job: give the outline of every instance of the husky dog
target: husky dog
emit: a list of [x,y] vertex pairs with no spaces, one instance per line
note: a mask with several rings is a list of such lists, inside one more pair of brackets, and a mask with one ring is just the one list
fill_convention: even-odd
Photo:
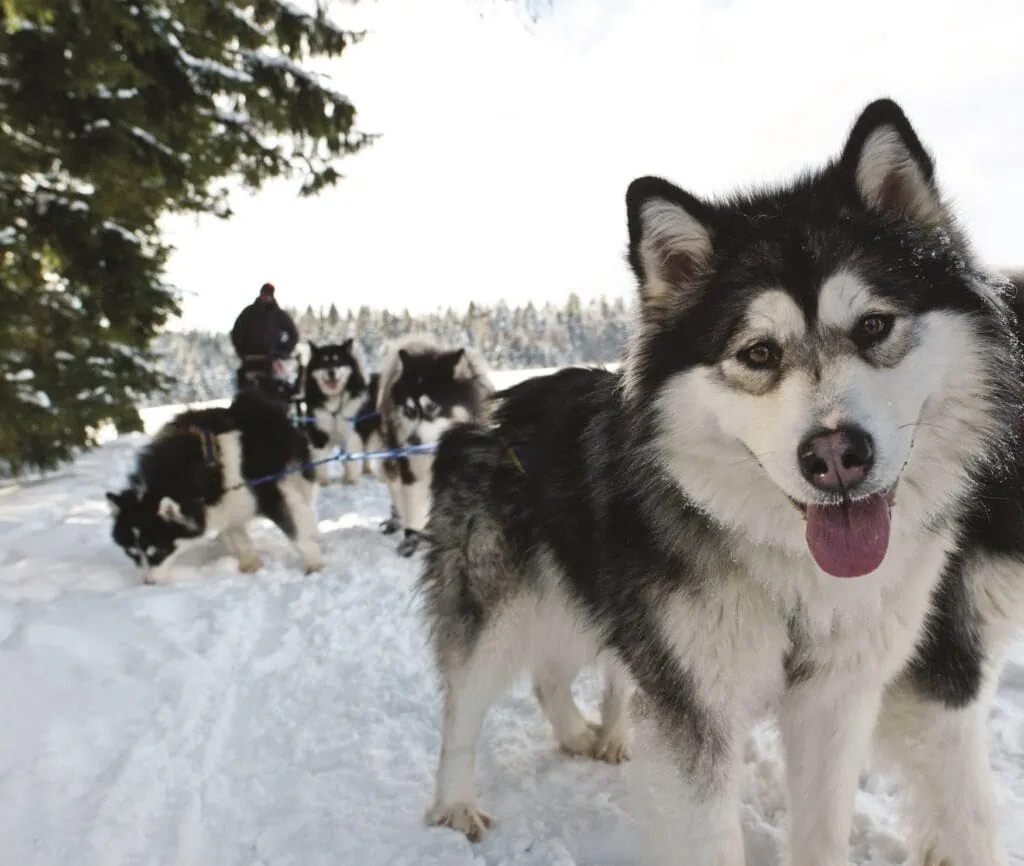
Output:
[[[559,740],[588,728],[569,689],[579,667],[602,655],[624,668],[646,711],[640,727],[660,778],[651,856],[689,866],[742,866],[744,859],[738,802],[744,741],[753,722],[768,712],[778,720],[786,758],[790,812],[787,866],[846,865],[855,792],[874,737],[875,755],[904,777],[912,865],[1005,866],[984,736],[988,705],[1024,606],[1024,477],[1021,357],[1013,286],[978,266],[936,183],[933,162],[900,107],[879,99],[860,114],[838,159],[787,184],[708,202],[651,176],[633,181],[626,195],[631,265],[639,287],[638,318],[619,378],[569,370],[497,394],[492,424],[456,426],[443,437],[436,454],[422,591],[444,694],[443,741],[431,820],[480,839],[489,823],[474,794],[474,755],[486,711],[519,670],[530,668]],[[606,741],[624,734],[622,688],[613,677],[599,734]]]
[[[354,340],[350,336],[343,343],[318,346],[309,341],[310,356],[304,372],[306,417],[304,427],[313,446],[314,460],[324,460],[340,448],[349,453],[359,453],[379,447],[379,420],[376,413],[376,400],[380,377],[374,374],[367,380],[354,349]],[[342,481],[352,485],[358,481],[358,468],[355,461],[344,461]],[[329,463],[320,463],[316,468],[318,482],[324,486],[330,482]],[[363,460],[362,474],[373,477],[373,470],[369,460]]]
[[[493,391],[483,360],[469,348],[450,349],[426,337],[412,335],[396,343],[383,369],[379,408],[384,444],[388,450],[436,443],[443,432],[456,422],[470,421],[478,417],[484,399]],[[404,536],[398,547],[399,555],[411,556],[416,550],[428,517],[432,454],[423,454],[385,459],[382,467],[391,498],[391,517],[382,527],[387,534],[404,528]]]
[[[187,411],[169,421],[140,455],[127,489],[106,494],[114,517],[113,540],[146,572],[145,583],[169,583],[171,566],[178,555],[210,531],[217,531],[237,558],[240,572],[250,574],[262,565],[246,531],[246,524],[258,514],[269,518],[293,541],[308,574],[324,568],[318,538],[313,472],[297,468],[309,462],[309,443],[292,425],[276,403],[259,391],[247,389],[238,395],[230,407]],[[265,480],[269,476],[285,473],[280,478]]]

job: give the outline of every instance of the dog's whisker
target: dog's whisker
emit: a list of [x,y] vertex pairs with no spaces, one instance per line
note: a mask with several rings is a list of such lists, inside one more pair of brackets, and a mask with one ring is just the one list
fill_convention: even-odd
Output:
[[916,421],[903,424],[897,426],[896,430],[902,430],[910,428],[920,428],[922,427],[940,430],[951,435],[957,435],[955,431],[941,424],[933,422]]

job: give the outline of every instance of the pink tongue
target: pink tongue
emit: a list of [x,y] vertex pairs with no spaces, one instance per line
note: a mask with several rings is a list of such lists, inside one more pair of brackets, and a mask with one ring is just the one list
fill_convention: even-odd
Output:
[[882,495],[876,494],[865,499],[845,505],[829,506],[809,506],[807,510],[806,540],[809,549],[820,569],[835,577],[858,577],[871,573],[880,565],[887,551],[890,531],[890,508]]

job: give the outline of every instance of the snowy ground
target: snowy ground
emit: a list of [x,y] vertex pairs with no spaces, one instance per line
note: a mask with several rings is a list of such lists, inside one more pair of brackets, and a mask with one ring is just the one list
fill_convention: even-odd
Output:
[[[140,586],[133,565],[111,541],[103,492],[123,480],[142,436],[117,438],[50,479],[0,488],[0,861],[21,866],[356,866],[485,866],[628,866],[640,863],[622,769],[558,755],[525,683],[503,700],[487,719],[479,765],[480,798],[498,821],[489,840],[475,847],[450,831],[423,826],[439,744],[440,705],[413,594],[418,562],[399,559],[375,526],[387,514],[386,495],[379,482],[326,489],[319,504],[329,570],[313,577],[301,577],[297,557],[270,524],[254,527],[253,538],[269,566],[255,577],[242,577],[215,541],[185,562],[178,586]],[[991,754],[999,780],[1004,834],[1016,866],[1024,862],[1024,652],[1021,645],[1007,671],[991,721]],[[750,866],[774,866],[785,817],[779,753],[773,730],[760,729],[748,744],[744,823]],[[897,791],[887,780],[868,776],[859,795],[853,851],[856,864],[899,864],[905,856],[894,814]],[[595,708],[595,683],[585,676],[579,688],[585,707]]]

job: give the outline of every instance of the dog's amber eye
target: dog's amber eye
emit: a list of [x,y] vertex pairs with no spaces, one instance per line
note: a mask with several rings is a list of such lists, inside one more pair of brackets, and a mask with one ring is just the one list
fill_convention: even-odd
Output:
[[862,317],[854,328],[852,336],[856,344],[862,349],[867,348],[882,341],[888,336],[892,329],[895,317],[890,314],[875,313]]
[[739,351],[736,357],[739,362],[752,369],[764,370],[777,368],[781,362],[782,348],[776,343],[767,340],[755,343]]

